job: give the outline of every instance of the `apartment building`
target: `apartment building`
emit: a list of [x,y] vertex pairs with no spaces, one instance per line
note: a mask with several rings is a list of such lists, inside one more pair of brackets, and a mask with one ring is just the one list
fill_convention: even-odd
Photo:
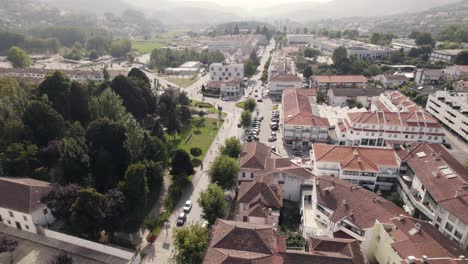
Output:
[[444,147],[439,144],[416,143],[409,146],[403,146],[396,151],[401,162],[400,175],[398,179],[398,190],[405,204],[404,209],[416,218],[424,220],[429,222],[444,235],[455,241],[465,250],[468,245],[468,212],[467,208],[468,198],[468,170],[456,160],[451,155]]
[[38,233],[38,227],[52,224],[55,220],[47,206],[41,202],[41,199],[49,193],[52,189],[51,185],[47,182],[26,178],[0,177],[0,222],[10,227],[33,233]]
[[311,87],[318,89],[318,91],[325,93],[331,88],[363,88],[368,81],[368,79],[361,75],[318,75],[312,76],[311,83]]
[[281,100],[283,93],[284,90],[291,89],[297,89],[302,88],[302,79],[297,76],[293,74],[289,73],[280,73],[276,75],[271,77],[269,81],[269,94],[273,101],[274,100]]
[[409,98],[398,91],[392,91],[390,92],[382,93],[379,98],[373,101],[371,106],[371,110],[373,111],[394,112],[398,113],[399,112],[407,112],[424,111],[424,109],[415,103]]
[[378,111],[374,112],[348,113],[346,118],[340,121],[335,128],[338,142],[341,145],[366,146],[372,146],[379,147],[387,145],[387,141],[417,142],[442,143],[444,138],[442,126],[436,119],[423,111],[407,112],[389,112]]
[[447,66],[445,70],[444,71],[446,75],[446,77],[457,80],[465,76],[468,76],[468,65],[454,65],[450,66]]
[[239,160],[240,170],[238,174],[238,185],[248,182],[254,181],[280,185],[283,190],[283,198],[290,201],[299,202],[301,197],[299,191],[303,185],[311,184],[312,174],[309,164],[301,166],[301,165],[293,162],[290,158],[281,156],[277,153],[272,151],[271,147],[259,142],[252,142],[244,144]]
[[313,98],[316,94],[315,89],[290,89],[284,91],[282,99],[282,117],[281,121],[283,128],[283,142],[288,145],[291,145],[295,149],[309,148],[314,142],[327,142],[328,137],[328,133],[330,126],[328,120],[313,114],[311,104],[315,102]]
[[212,63],[210,66],[210,79],[213,81],[230,81],[236,79],[243,79],[244,77],[244,64],[242,63],[230,63],[225,62],[221,63]]
[[445,77],[443,70],[435,69],[417,69],[414,78],[416,83],[420,85],[441,85]]
[[426,110],[443,124],[447,127],[461,139],[468,143],[468,93],[464,93],[445,91],[438,91],[434,94],[429,95],[428,101],[426,106]]
[[241,183],[238,189],[237,201],[237,205],[239,212],[239,221],[257,224],[273,224],[278,225],[279,222],[280,210],[283,205],[283,190],[281,185],[259,181],[252,181],[250,182],[245,182]]
[[383,86],[387,89],[391,88],[395,88],[399,87],[404,84],[409,80],[405,75],[401,74],[383,74],[375,77],[375,79],[381,82]]
[[403,51],[407,52],[413,48],[416,48],[416,43],[415,39],[405,38],[401,38],[397,39],[392,39],[392,41],[390,45],[392,48],[400,50],[403,49]]
[[314,40],[315,36],[311,34],[290,34],[288,35],[287,36],[287,40],[289,45],[294,44],[309,44]]
[[369,107],[374,99],[376,99],[383,91],[383,89],[375,88],[329,88],[327,93],[328,103],[330,106],[335,107],[335,106],[344,107],[357,103],[362,105],[362,107]]
[[430,56],[430,61],[435,62],[441,61],[447,64],[453,64],[457,55],[464,50],[458,49],[455,49],[451,50],[433,50]]
[[386,56],[389,56],[394,49],[388,47],[371,44],[359,41],[352,40],[346,39],[331,39],[323,37],[319,37],[312,40],[311,45],[314,48],[319,50],[323,53],[327,55],[331,56],[336,48],[343,46],[347,49],[348,57],[355,56],[359,60],[375,60],[380,59]]
[[455,82],[453,85],[454,90],[458,92],[463,92],[468,93],[468,81],[465,81],[462,80]]
[[362,147],[342,146],[319,144],[314,144],[310,152],[314,175],[319,176],[332,176],[361,186],[372,191],[376,191],[380,190],[387,191],[393,190],[396,185],[399,169],[399,164],[394,150],[389,148],[374,148]]

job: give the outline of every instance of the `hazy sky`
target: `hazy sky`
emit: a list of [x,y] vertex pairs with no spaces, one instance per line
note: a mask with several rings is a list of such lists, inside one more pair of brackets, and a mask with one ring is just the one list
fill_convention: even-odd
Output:
[[[243,9],[247,8],[254,8],[278,5],[281,4],[285,4],[295,2],[327,2],[332,0],[167,0],[173,2],[181,2],[185,1],[190,2],[210,2],[215,3],[219,5],[236,6],[242,7]],[[125,0],[128,2],[133,2],[143,6],[145,3],[153,4],[159,1],[157,0],[131,0],[133,1]]]

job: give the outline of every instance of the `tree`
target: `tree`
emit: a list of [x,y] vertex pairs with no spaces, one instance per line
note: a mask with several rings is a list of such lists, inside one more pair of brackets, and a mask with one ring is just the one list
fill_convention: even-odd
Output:
[[128,39],[122,39],[114,41],[113,41],[111,45],[111,50],[110,52],[113,57],[120,58],[124,57],[130,52],[131,48],[131,41]]
[[190,153],[193,157],[194,155],[194,158],[197,158],[202,155],[202,150],[200,148],[196,147],[190,149]]
[[233,33],[235,35],[239,35],[240,33],[239,26],[236,24],[234,28]]
[[303,53],[305,57],[310,58],[315,58],[319,56],[320,55],[320,51],[319,51],[315,49],[309,48],[305,48],[307,49],[304,49]]
[[23,123],[29,128],[30,128],[33,134],[33,138],[34,142],[40,146],[44,146],[51,140],[55,139],[59,139],[63,136],[64,130],[64,121],[61,115],[58,113],[50,106],[38,101],[33,101],[28,107],[24,113],[22,119]]
[[240,122],[243,128],[246,129],[250,128],[252,124],[252,116],[250,111],[243,111],[241,115],[241,119]]
[[129,77],[127,78],[135,78],[138,80],[143,81],[146,85],[150,86],[151,85],[151,81],[150,80],[147,76],[141,69],[133,67],[129,72],[127,76]]
[[462,50],[456,57],[454,63],[458,65],[468,65],[468,50]]
[[177,149],[172,159],[171,164],[172,168],[171,173],[173,175],[177,175],[182,174],[191,175],[193,172],[193,167],[192,162],[189,155],[186,151],[182,149]]
[[221,148],[221,154],[233,158],[237,159],[239,156],[242,150],[242,145],[240,141],[240,140],[235,137],[230,137],[225,140],[224,144]]
[[393,64],[397,64],[403,62],[405,55],[401,50],[396,50],[392,52],[390,56],[390,60]]
[[127,114],[126,108],[123,105],[123,101],[112,89],[108,88],[102,92],[99,96],[91,97],[89,104],[90,115],[93,119],[97,119],[106,118],[113,121],[119,121],[125,118]]
[[23,68],[28,66],[32,63],[28,55],[25,51],[15,45],[8,50],[7,59],[9,61],[12,63],[13,67],[18,68]]
[[420,33],[418,32],[415,39],[416,43],[418,46],[425,45],[429,45],[433,47],[434,47],[435,43],[435,40],[433,39],[431,34],[427,32]]
[[147,175],[146,173],[148,187],[150,194],[158,194],[162,185],[165,172],[160,162],[146,161],[144,163],[147,170]]
[[111,238],[115,232],[122,228],[125,224],[127,220],[128,210],[126,198],[124,194],[120,190],[116,189],[110,189],[105,195],[104,218],[104,229],[110,234]]
[[333,63],[336,70],[343,74],[347,74],[350,69],[350,59],[348,58],[347,49],[343,46],[339,46],[341,47],[336,48],[333,53],[332,56]]
[[173,140],[175,140],[175,138],[176,134],[180,133],[181,129],[181,125],[178,118],[176,109],[173,108],[169,110],[167,117],[166,131],[167,133],[168,134],[173,136]]
[[13,253],[18,245],[18,243],[16,240],[12,239],[8,236],[5,235],[0,238],[0,253],[7,252],[9,252],[10,256],[10,263],[13,264],[14,262]]
[[129,207],[133,214],[139,217],[143,215],[144,209],[147,205],[147,199],[149,191],[146,175],[146,166],[141,163],[137,163],[129,166],[125,174],[124,181],[120,184],[120,188],[125,196],[128,202]]
[[248,58],[244,64],[244,74],[246,77],[250,77],[254,75],[257,69],[258,64],[257,66],[255,63],[255,62]]
[[69,93],[71,84],[71,80],[64,73],[60,71],[56,71],[51,75],[47,76],[45,80],[39,85],[38,90],[41,95],[47,95],[47,97],[52,103],[52,105],[56,111],[60,113],[65,119],[68,119],[70,114]]
[[325,94],[319,91],[317,91],[317,103],[320,104],[324,103],[326,102],[326,98]]
[[256,103],[255,99],[251,98],[249,98],[244,101],[244,110],[252,112],[254,112],[254,111],[256,107]]
[[102,56],[108,53],[109,53],[111,46],[111,39],[100,36],[96,36],[87,40],[86,45],[85,45],[87,50],[95,51],[98,56]]
[[81,187],[77,185],[73,184],[67,185],[60,185],[53,188],[41,201],[46,204],[49,209],[50,209],[52,214],[56,219],[65,221],[69,221],[70,217],[70,209],[75,202]]
[[214,224],[217,218],[223,218],[226,216],[228,205],[224,198],[224,192],[220,187],[215,184],[209,184],[207,189],[201,192],[199,197],[198,202],[203,211],[203,218],[208,221],[210,225]]
[[141,87],[139,87],[130,79],[124,76],[120,75],[112,80],[111,88],[122,98],[123,104],[128,111],[137,119],[141,119],[145,117],[148,112],[148,106],[147,102],[144,97],[142,92]]
[[190,108],[187,106],[182,105],[182,106],[177,107],[179,108],[178,111],[180,119],[180,123],[182,124],[186,124],[187,125],[192,118],[192,114]]
[[175,259],[177,263],[182,264],[195,264],[202,263],[205,250],[208,246],[209,240],[209,234],[208,230],[197,223],[191,226],[186,226],[179,228],[174,229],[174,244],[176,251]]
[[68,137],[63,139],[63,143],[60,160],[60,163],[62,171],[62,178],[65,183],[75,183],[82,184],[86,179],[88,175],[90,166],[90,159],[88,155],[88,149],[85,142],[84,138],[70,138]]
[[312,67],[309,65],[308,65],[304,68],[303,73],[304,78],[309,79],[312,75],[313,77],[313,74]]
[[163,142],[166,142],[166,139],[164,135],[164,131],[162,125],[161,126],[161,121],[158,117],[155,121],[151,130],[151,135],[156,137]]
[[69,100],[70,110],[69,115],[69,119],[73,121],[80,121],[81,124],[86,125],[89,121],[91,117],[91,114],[89,110],[89,96],[87,91],[87,87],[79,83],[80,82],[73,81],[70,87]]
[[188,97],[186,92],[181,92],[179,96],[179,104],[183,106],[189,106],[190,104],[190,99]]
[[53,257],[49,262],[49,264],[73,264],[73,258],[65,253],[63,252]]
[[70,223],[73,230],[79,234],[85,234],[89,236],[94,239],[99,238],[99,233],[103,228],[104,220],[105,216],[104,212],[105,202],[105,196],[99,193],[94,189],[90,188],[79,190],[76,200],[73,204],[70,209]]
[[223,155],[216,158],[212,164],[209,170],[209,175],[212,183],[215,183],[225,190],[229,190],[233,188],[236,184],[237,180],[237,175],[240,169],[237,160],[233,158]]
[[9,176],[13,176],[30,177],[33,173],[34,169],[39,168],[39,161],[37,157],[38,153],[38,149],[37,146],[26,142],[22,143],[13,143],[6,148],[4,152],[0,153],[0,160],[5,174]]

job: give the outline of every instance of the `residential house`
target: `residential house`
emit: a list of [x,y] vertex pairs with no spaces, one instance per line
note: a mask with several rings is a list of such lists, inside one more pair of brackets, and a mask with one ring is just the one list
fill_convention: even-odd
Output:
[[319,144],[314,144],[311,153],[311,160],[313,164],[313,173],[317,176],[325,176],[329,175],[348,182],[362,186],[370,190],[375,191],[379,190],[386,191],[392,191],[396,186],[399,169],[399,164],[394,150],[389,148],[376,148],[362,147],[342,146]]
[[351,259],[353,263],[357,264],[360,263],[368,263],[367,259],[363,254],[361,250],[360,245],[358,241],[354,239],[344,238],[340,238],[318,237],[310,236],[307,242],[310,253],[320,255],[331,256]]
[[230,98],[238,98],[242,96],[243,94],[243,90],[241,86],[242,81],[240,80],[242,79],[232,79],[234,80],[220,82],[220,93],[221,97]]
[[452,132],[456,134],[462,141],[468,142],[468,93],[463,93],[448,91],[438,91],[434,94],[430,94],[426,106],[426,110],[436,118]]
[[398,182],[398,190],[405,204],[404,209],[415,217],[430,222],[437,229],[451,239],[455,241],[465,250],[468,246],[468,212],[467,208],[468,200],[468,171],[464,166],[454,159],[451,155],[442,145],[438,144],[417,143],[409,146],[402,146],[397,152],[401,161],[400,176]]
[[239,219],[240,221],[258,224],[274,224],[278,225],[279,220],[280,210],[283,204],[283,190],[281,185],[268,183],[261,181],[252,181],[250,182],[245,182],[241,183],[238,189],[237,200],[237,205],[239,209]]
[[368,82],[368,79],[362,75],[318,75],[312,76],[311,83],[311,87],[318,89],[319,92],[326,93],[329,88],[364,88],[366,83]]
[[211,81],[230,81],[236,79],[243,79],[244,77],[244,64],[242,63],[230,63],[224,62],[222,63],[212,63],[209,68],[210,68],[210,77]]
[[443,62],[447,64],[453,64],[458,54],[464,50],[458,49],[455,49],[451,50],[433,50],[430,56],[430,61],[435,62]]
[[274,100],[281,100],[282,96],[284,90],[291,89],[295,89],[302,88],[302,81],[300,78],[293,74],[287,73],[281,73],[271,77],[269,81],[269,93],[270,97]]
[[444,138],[443,128],[436,119],[423,111],[405,112],[388,112],[379,111],[375,112],[348,113],[346,118],[341,121],[335,128],[335,130],[339,144],[343,145],[366,146],[373,146],[377,147],[386,146],[388,141],[392,141],[415,142],[413,141],[436,143],[442,143]]
[[52,186],[47,182],[37,180],[28,178],[0,177],[0,222],[8,226],[33,233],[38,233],[38,226],[47,226],[53,223],[55,219],[52,215],[51,211],[47,207],[41,200],[44,197],[52,190]]
[[289,89],[284,91],[282,99],[282,112],[283,140],[285,144],[291,145],[295,149],[301,149],[304,147],[309,147],[315,142],[327,142],[328,137],[328,133],[330,126],[328,120],[313,114],[311,104],[314,104],[316,100],[314,96],[316,95],[315,89]]
[[443,70],[435,69],[417,69],[415,75],[415,82],[420,85],[441,85],[445,76]]
[[311,47],[320,50],[324,54],[331,56],[335,49],[342,46],[346,48],[349,57],[353,56],[360,60],[374,61],[390,55],[394,49],[388,47],[376,45],[359,41],[347,39],[331,39],[324,37],[318,37],[313,39],[311,43]]
[[468,81],[465,81],[461,80],[459,81],[454,83],[453,86],[454,90],[458,92],[461,92],[468,93]]
[[374,88],[329,88],[327,94],[328,100],[328,104],[332,106],[337,106],[344,107],[354,103],[355,104],[360,104],[364,107],[369,107],[374,99],[380,95],[383,91],[382,89]]
[[445,70],[444,71],[446,75],[446,77],[456,80],[457,80],[465,76],[468,76],[468,65],[453,65],[451,66],[447,66]]
[[238,184],[242,184],[243,182],[256,181],[269,182],[267,183],[281,185],[283,192],[283,199],[299,202],[301,197],[298,191],[304,185],[311,184],[312,172],[308,169],[309,165],[301,166],[295,163],[291,159],[282,156],[277,153],[272,151],[270,147],[262,143],[256,142],[250,142],[245,144],[244,145],[239,160],[240,170],[238,174]]
[[401,86],[407,82],[409,80],[408,79],[405,75],[401,74],[392,74],[394,75],[386,74],[381,74],[383,75],[376,76],[376,79],[381,82],[383,86],[387,89],[392,88],[396,88]]
[[371,109],[374,111],[393,112],[397,113],[402,112],[409,112],[424,111],[424,109],[415,103],[409,98],[398,91],[392,91],[390,92],[382,93],[379,98],[373,101],[372,104]]

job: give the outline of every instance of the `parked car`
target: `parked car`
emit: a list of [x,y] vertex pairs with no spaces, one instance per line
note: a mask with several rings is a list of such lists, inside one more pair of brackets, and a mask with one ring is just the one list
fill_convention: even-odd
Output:
[[272,146],[271,149],[273,152],[276,152],[276,146]]
[[238,128],[241,128],[242,126],[241,122],[240,124],[239,122],[237,125]]
[[259,135],[255,135],[253,136],[254,140],[258,141],[260,139]]
[[183,212],[181,212],[178,217],[177,220],[176,224],[178,225],[176,226],[181,226],[185,224],[186,218],[186,214]]
[[269,142],[273,142],[276,141],[277,138],[274,136],[270,136],[268,140]]
[[184,205],[183,210],[183,212],[188,213],[191,211],[192,207],[192,202],[189,200],[187,200]]
[[274,131],[272,131],[271,134],[271,136],[276,136],[276,132]]
[[249,135],[249,136],[246,137],[246,141],[248,142],[252,142],[253,141],[253,137]]
[[257,99],[257,102],[263,102],[263,100],[261,99]]
[[273,131],[277,131],[279,129],[279,125],[276,123],[271,123],[270,127]]

